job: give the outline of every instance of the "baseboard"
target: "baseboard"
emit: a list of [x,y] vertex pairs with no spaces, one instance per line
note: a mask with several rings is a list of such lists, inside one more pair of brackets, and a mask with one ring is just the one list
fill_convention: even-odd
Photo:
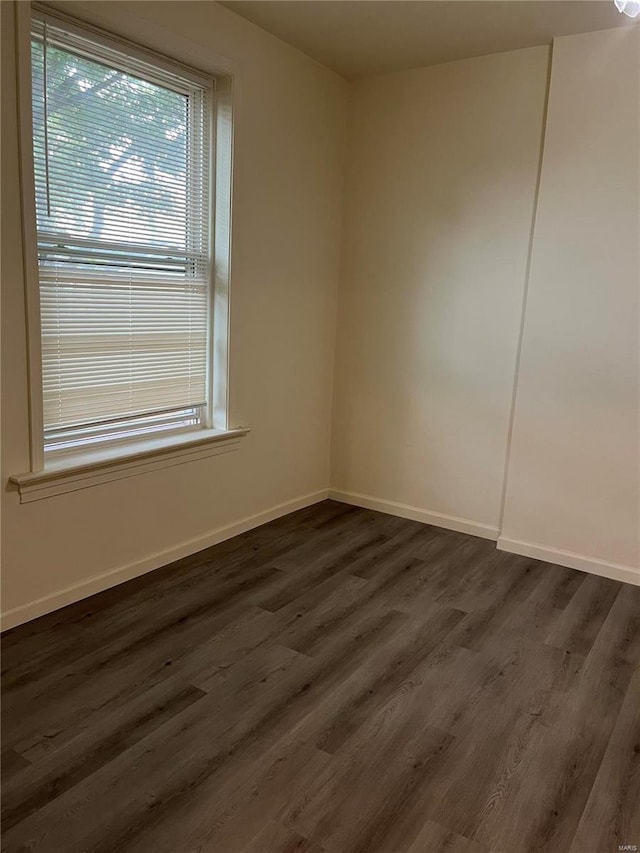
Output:
[[404,518],[421,522],[427,524],[492,540],[497,540],[499,533],[498,528],[470,520],[429,511],[416,507],[360,494],[330,489],[329,498],[338,501]]
[[497,549],[582,571],[615,580],[640,586],[640,570],[629,566],[615,564],[578,554],[557,549],[553,549],[500,536],[497,541]]
[[174,547],[148,556],[142,559],[86,580],[0,614],[0,630],[4,631],[136,577],[269,522],[290,513],[327,499],[329,491],[325,489],[283,503],[229,525],[215,529],[201,536],[185,541]]
[[0,630],[4,631],[14,627],[199,551],[295,511],[329,498],[341,502],[496,541],[498,549],[640,586],[640,570],[633,567],[610,563],[582,555],[501,537],[497,528],[469,520],[433,512],[408,505],[355,493],[325,489],[291,500],[184,542],[172,548],[157,552],[142,559],[86,580],[0,614]]

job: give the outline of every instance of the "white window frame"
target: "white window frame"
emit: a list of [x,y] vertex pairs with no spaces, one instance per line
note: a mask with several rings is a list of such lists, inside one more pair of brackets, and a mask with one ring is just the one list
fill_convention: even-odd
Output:
[[231,428],[229,424],[229,399],[228,366],[233,124],[231,75],[217,72],[206,74],[139,45],[38,3],[32,4],[39,17],[46,16],[59,26],[162,67],[210,84],[215,80],[216,106],[211,111],[210,240],[211,252],[208,369],[209,402],[204,426],[165,434],[159,433],[108,441],[93,448],[74,448],[44,453],[42,368],[39,282],[32,133],[31,26],[31,3],[18,3],[16,10],[16,38],[18,63],[18,94],[23,238],[29,394],[30,471],[9,478],[18,487],[21,503],[78,489],[234,449],[249,430],[243,427]]

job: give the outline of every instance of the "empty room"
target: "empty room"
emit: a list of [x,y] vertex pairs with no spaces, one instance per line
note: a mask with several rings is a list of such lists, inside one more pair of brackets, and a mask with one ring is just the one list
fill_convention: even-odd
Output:
[[1,853],[615,853],[640,850],[640,2],[625,0],[1,0],[2,735]]

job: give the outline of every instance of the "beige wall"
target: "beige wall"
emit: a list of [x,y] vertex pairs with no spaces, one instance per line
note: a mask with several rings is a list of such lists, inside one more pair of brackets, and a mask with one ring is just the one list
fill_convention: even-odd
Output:
[[231,425],[250,425],[252,432],[235,452],[20,506],[17,492],[8,490],[7,476],[29,468],[25,330],[16,130],[12,3],[2,2],[2,371],[2,501],[3,609],[4,613],[78,584],[75,590],[12,616],[13,622],[94,590],[91,579],[120,568],[136,574],[136,563],[156,554],[156,563],[164,563],[162,552],[275,506],[326,489],[329,484],[329,445],[341,203],[343,135],[347,84],[336,75],[237,16],[212,3],[92,3],[84,10],[68,2],[63,8],[195,65],[221,64],[236,75],[235,185],[233,219],[231,338]]
[[361,80],[351,85],[350,122],[333,429],[332,486],[339,491],[401,504],[418,518],[497,537],[523,292],[538,170],[548,67],[548,48],[534,48]]
[[[503,529],[504,548],[527,551],[527,545],[568,552],[557,561],[580,567],[582,558],[620,565],[620,579],[638,580],[640,517],[638,491],[640,478],[639,369],[639,205],[640,27],[562,38],[554,44],[548,119],[518,386]],[[601,570],[615,575],[615,566],[601,566]]]

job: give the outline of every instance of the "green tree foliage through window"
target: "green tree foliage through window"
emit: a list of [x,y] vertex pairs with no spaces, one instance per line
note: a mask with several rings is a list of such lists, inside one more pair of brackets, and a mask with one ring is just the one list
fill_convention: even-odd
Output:
[[35,37],[32,44],[34,162],[36,175],[36,201],[38,229],[85,239],[178,248],[187,248],[187,196],[188,96],[64,49]]

